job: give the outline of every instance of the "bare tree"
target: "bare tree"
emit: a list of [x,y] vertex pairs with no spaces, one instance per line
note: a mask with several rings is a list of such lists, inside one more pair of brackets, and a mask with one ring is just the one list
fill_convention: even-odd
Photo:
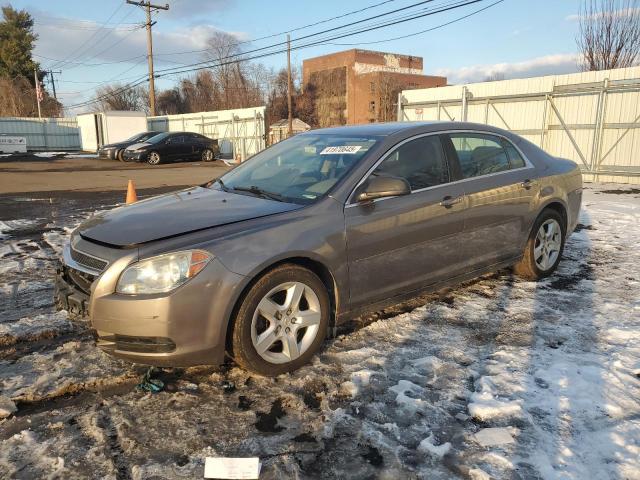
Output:
[[376,114],[377,121],[382,122],[387,122],[397,120],[397,104],[399,94],[406,85],[401,84],[396,75],[389,72],[380,72],[378,75],[378,83],[377,87],[378,91],[378,108]]
[[[37,103],[35,90],[29,79],[22,76],[11,78],[4,76],[0,76],[0,116],[34,117],[38,115]],[[41,103],[41,112],[44,117],[53,117],[62,115],[62,105],[45,91],[43,99]]]
[[346,67],[338,67],[333,69],[316,72],[311,73],[308,83],[304,88],[306,93],[309,89],[313,90],[315,103],[315,116],[316,125],[320,127],[326,127],[340,125],[344,125],[346,122],[345,116],[346,104]]
[[580,21],[579,32],[576,40],[582,57],[581,61],[583,70],[588,71],[603,70],[628,67],[637,64],[640,59],[640,0],[584,0],[580,14]]
[[112,84],[96,89],[96,97],[98,109],[103,110],[118,110],[141,111],[149,114],[149,103],[148,98],[149,94],[147,89],[141,86],[132,88],[118,84]]

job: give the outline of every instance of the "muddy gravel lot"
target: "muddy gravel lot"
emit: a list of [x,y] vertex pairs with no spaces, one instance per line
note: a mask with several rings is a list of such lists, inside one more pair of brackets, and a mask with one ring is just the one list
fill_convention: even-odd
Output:
[[229,168],[228,162],[218,160],[211,162],[189,161],[177,161],[160,165],[149,165],[143,162],[122,162],[115,160],[101,159],[96,156],[81,153],[69,154],[62,152],[45,152],[15,155],[0,154],[0,194],[12,194],[17,195],[27,192],[35,192],[42,196],[41,192],[57,191],[62,193],[76,191],[92,191],[97,192],[115,190],[121,191],[126,188],[129,178],[140,188],[172,187],[176,188],[204,183],[219,176]]
[[[60,193],[0,196],[0,417],[0,478],[202,479],[206,456],[259,456],[262,463],[261,478],[464,478],[477,479],[500,478],[640,478],[640,193],[627,187],[590,185],[586,193],[579,227],[567,242],[564,261],[555,275],[540,283],[525,282],[504,271],[352,321],[305,368],[271,380],[250,375],[232,365],[161,370],[151,374],[166,384],[160,393],[148,393],[135,388],[147,369],[112,359],[96,348],[88,322],[54,310],[52,279],[59,252],[70,231],[85,217],[121,202],[122,192]],[[141,191],[143,196],[161,191]]]

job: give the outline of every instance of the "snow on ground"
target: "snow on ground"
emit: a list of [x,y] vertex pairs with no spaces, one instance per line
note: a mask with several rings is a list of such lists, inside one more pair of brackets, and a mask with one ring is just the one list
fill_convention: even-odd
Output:
[[[143,369],[110,358],[95,347],[86,322],[68,319],[65,313],[54,313],[51,297],[52,260],[81,211],[28,223],[3,223],[0,260],[0,394],[14,400],[19,410],[0,423],[0,478],[202,478],[205,456],[259,456],[263,461],[262,478],[598,478],[640,478],[640,252],[637,241],[640,230],[640,195],[603,193],[621,188],[608,186],[587,189],[579,227],[568,241],[563,262],[555,275],[540,283],[522,281],[505,271],[353,321],[304,369],[273,379],[258,378],[234,367],[165,370],[157,375],[166,382],[166,390],[154,395],[133,389]],[[40,224],[42,233],[35,236],[31,230]],[[21,268],[6,267],[16,261]]]

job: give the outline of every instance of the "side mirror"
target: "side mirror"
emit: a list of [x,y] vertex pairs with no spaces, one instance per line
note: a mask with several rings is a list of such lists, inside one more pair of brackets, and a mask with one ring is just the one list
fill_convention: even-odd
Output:
[[165,143],[166,144],[170,144],[171,143],[171,139],[170,138],[166,140]]
[[411,193],[410,185],[406,179],[398,177],[384,176],[370,176],[368,180],[360,187],[356,193],[356,202],[366,202],[381,198],[400,196],[407,195]]

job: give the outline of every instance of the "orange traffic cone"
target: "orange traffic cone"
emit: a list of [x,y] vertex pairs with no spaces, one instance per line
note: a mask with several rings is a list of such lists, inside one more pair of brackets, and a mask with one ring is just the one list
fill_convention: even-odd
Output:
[[126,204],[130,204],[138,201],[137,195],[135,189],[135,185],[133,181],[129,179],[127,188],[126,201],[125,199]]

